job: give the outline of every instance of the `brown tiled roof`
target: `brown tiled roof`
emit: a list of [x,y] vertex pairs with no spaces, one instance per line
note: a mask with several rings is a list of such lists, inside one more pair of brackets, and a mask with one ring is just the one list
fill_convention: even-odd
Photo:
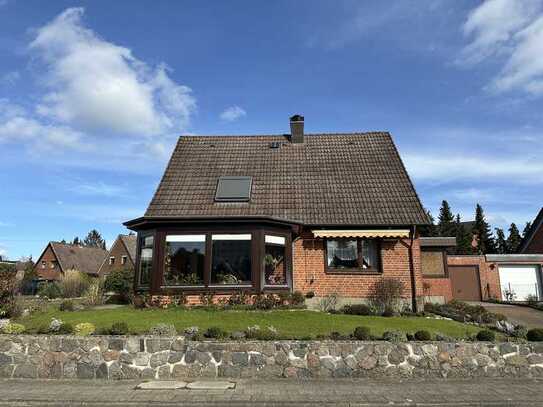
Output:
[[539,228],[543,227],[543,208],[541,208],[536,217],[532,223],[530,228],[525,235],[522,240],[518,250],[519,253],[524,253],[527,249],[529,244],[533,239],[535,235]]
[[[389,132],[305,135],[304,143],[291,144],[287,136],[182,136],[179,140],[160,184],[145,214],[146,218],[268,217],[309,225],[404,225],[428,223],[428,219],[401,160]],[[249,203],[214,202],[215,191],[219,176],[249,176],[253,178],[251,199]],[[280,142],[280,148],[269,148],[272,142]]]
[[105,250],[98,248],[86,247],[56,242],[51,242],[52,249],[56,256],[60,266],[64,272],[71,269],[75,269],[82,272],[93,275],[98,273],[99,268],[108,252]]
[[453,247],[457,246],[456,237],[422,237],[418,240],[420,240],[420,247]]
[[127,250],[132,262],[135,263],[136,258],[137,244],[137,240],[136,235],[119,235],[122,240]]

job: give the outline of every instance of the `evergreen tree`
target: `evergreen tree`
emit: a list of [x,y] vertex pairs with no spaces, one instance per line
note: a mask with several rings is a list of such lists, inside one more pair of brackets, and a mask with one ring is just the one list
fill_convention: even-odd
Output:
[[93,229],[88,233],[86,238],[84,239],[83,244],[84,246],[91,247],[101,248],[105,250],[106,248],[105,240],[104,240],[99,232],[95,229]]
[[438,219],[438,227],[439,235],[444,237],[451,236],[455,235],[456,226],[454,220],[454,216],[451,211],[450,207],[447,201],[443,199]]
[[79,237],[76,236],[73,240],[72,243],[72,245],[76,245],[77,246],[81,245],[81,241],[80,241]]
[[512,254],[517,253],[521,243],[522,239],[522,238],[518,229],[515,223],[512,223],[509,229],[509,235],[507,239],[507,252]]
[[490,226],[486,220],[482,206],[478,203],[476,206],[475,220],[475,224],[473,229],[473,233],[476,234],[478,242],[477,253],[480,254],[495,253],[496,249],[495,246],[495,242],[491,233]]
[[465,255],[472,254],[473,250],[471,243],[472,241],[472,237],[471,233],[467,231],[465,227],[462,225],[460,216],[458,213],[455,220],[455,233],[457,245],[456,250],[456,254]]
[[523,239],[526,238],[526,237],[529,232],[531,228],[531,222],[526,222],[525,226],[523,230],[522,237]]
[[437,231],[434,218],[429,210],[425,210],[429,219],[431,223],[429,225],[421,226],[419,229],[420,235],[424,237],[430,237],[437,236]]
[[508,253],[508,246],[503,229],[499,228],[495,228],[496,240],[496,253],[499,254],[504,254]]

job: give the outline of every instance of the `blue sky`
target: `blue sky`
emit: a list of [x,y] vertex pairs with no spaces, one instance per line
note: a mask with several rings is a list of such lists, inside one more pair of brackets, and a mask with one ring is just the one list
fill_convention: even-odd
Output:
[[480,201],[493,225],[523,224],[535,216],[543,201],[543,114],[543,0],[490,0],[314,1],[128,1],[56,2],[0,0],[0,253],[14,259],[31,254],[36,258],[48,241],[84,236],[92,227],[101,231],[110,244],[124,229],[120,222],[142,215],[156,187],[176,139],[181,134],[256,134],[288,132],[288,117],[295,112],[306,116],[306,132],[329,132],[386,130],[392,133],[425,206],[436,215],[441,199],[448,199],[454,211],[471,220],[475,203]]

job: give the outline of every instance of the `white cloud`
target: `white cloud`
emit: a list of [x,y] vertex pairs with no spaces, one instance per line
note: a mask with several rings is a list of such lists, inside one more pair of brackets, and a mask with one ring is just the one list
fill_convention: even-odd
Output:
[[20,142],[27,143],[32,151],[36,151],[51,150],[57,148],[77,150],[86,150],[89,148],[82,141],[82,134],[66,126],[60,126],[49,124],[44,124],[29,116],[25,109],[20,106],[11,103],[5,99],[0,99],[0,143],[5,142]]
[[10,227],[14,225],[12,223],[0,221],[0,227]]
[[0,78],[0,84],[8,86],[13,86],[20,78],[20,73],[17,71],[13,71],[3,74]]
[[125,188],[114,185],[107,184],[103,182],[98,182],[94,183],[89,183],[79,184],[69,189],[72,190],[71,191],[81,195],[92,196],[96,196],[117,197],[125,194],[126,192]]
[[538,159],[515,158],[494,156],[489,157],[483,156],[445,153],[436,151],[432,153],[408,153],[403,155],[409,174],[419,180],[445,180],[449,182],[460,179],[468,180],[493,178],[499,181],[508,178],[523,182],[531,182],[542,183],[543,163]]
[[36,110],[40,115],[88,130],[103,129],[123,134],[138,135],[154,135],[169,131],[178,131],[188,123],[191,114],[195,108],[195,100],[191,95],[190,88],[175,83],[168,75],[168,69],[162,64],[155,68],[151,67],[134,57],[131,50],[103,39],[82,24],[83,8],[69,8],[49,23],[39,29],[29,48],[44,63],[45,75],[42,84],[47,90]]
[[482,3],[470,13],[463,27],[464,35],[473,39],[462,51],[458,62],[461,64],[474,65],[492,57],[505,61],[500,71],[492,80],[487,89],[494,92],[520,91],[533,95],[543,95],[543,19],[542,15],[543,7],[543,0],[489,0]]
[[237,120],[247,115],[246,111],[242,108],[239,106],[235,105],[225,109],[220,115],[220,118],[225,121],[232,122]]

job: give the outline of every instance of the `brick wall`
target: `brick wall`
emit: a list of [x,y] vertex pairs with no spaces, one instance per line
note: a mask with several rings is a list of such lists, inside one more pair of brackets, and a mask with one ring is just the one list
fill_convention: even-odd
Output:
[[[50,280],[59,280],[61,276],[61,271],[57,261],[57,259],[49,244],[46,249],[35,265],[35,269],[37,274],[41,279]],[[46,262],[43,268],[42,262]]]
[[448,302],[453,299],[451,283],[448,277],[442,278],[423,278],[423,284],[425,301],[430,302]]
[[[405,283],[404,298],[411,298],[411,280],[409,256],[408,250],[409,240],[383,240],[381,246],[382,273],[376,274],[368,274],[348,273],[339,275],[327,273],[325,269],[325,248],[323,239],[315,239],[310,232],[304,232],[301,237],[294,241],[293,248],[293,281],[294,289],[303,292],[313,291],[318,298],[332,293],[336,293],[343,297],[360,298],[366,298],[370,295],[374,283],[384,277],[394,278]],[[416,291],[418,297],[423,295],[420,259],[420,248],[418,240],[415,240],[413,252]]]

